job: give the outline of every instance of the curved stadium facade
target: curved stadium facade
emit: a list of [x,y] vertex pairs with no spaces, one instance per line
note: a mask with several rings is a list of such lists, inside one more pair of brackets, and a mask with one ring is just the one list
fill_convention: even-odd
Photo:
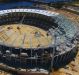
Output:
[[9,10],[4,10],[0,11],[0,26],[4,26],[5,24],[5,27],[8,23],[9,25],[12,24],[18,24],[23,17],[24,15],[25,17],[22,23],[22,24],[27,25],[34,26],[42,29],[46,31],[47,32],[48,32],[47,36],[51,36],[53,40],[52,41],[47,47],[43,47],[41,46],[37,48],[38,47],[34,48],[30,47],[29,48],[17,47],[12,46],[14,45],[9,45],[3,42],[0,43],[0,62],[12,67],[18,68],[22,68],[26,69],[27,68],[31,69],[36,68],[42,68],[48,70],[53,62],[53,66],[51,66],[57,68],[59,67],[66,64],[72,60],[76,56],[77,52],[77,47],[76,47],[78,39],[78,36],[77,31],[78,33],[77,25],[76,25],[71,21],[64,16],[58,13],[54,12],[52,12],[44,10],[30,9],[7,9]]

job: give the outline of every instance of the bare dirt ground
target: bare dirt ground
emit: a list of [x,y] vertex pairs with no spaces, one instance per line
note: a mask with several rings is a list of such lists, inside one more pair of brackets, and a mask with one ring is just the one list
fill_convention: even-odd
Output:
[[47,33],[45,30],[32,26],[20,24],[14,24],[10,25],[4,26],[6,25],[2,26],[0,26],[0,42],[3,42],[4,40],[4,44],[6,44],[16,47],[31,48],[32,47],[33,48],[37,48],[38,46],[41,47],[42,46],[47,47],[51,42],[51,36],[48,36],[46,35]]

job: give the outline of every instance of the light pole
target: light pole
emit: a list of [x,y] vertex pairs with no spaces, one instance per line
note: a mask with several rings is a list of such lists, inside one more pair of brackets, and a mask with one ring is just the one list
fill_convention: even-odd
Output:
[[[49,29],[50,33],[52,36],[53,38],[54,36],[54,41],[52,54],[51,60],[51,64],[50,69],[51,71],[54,63],[54,57],[56,45],[56,36],[55,32],[56,30],[51,29],[53,30]],[[49,74],[47,75],[50,75],[50,71]]]

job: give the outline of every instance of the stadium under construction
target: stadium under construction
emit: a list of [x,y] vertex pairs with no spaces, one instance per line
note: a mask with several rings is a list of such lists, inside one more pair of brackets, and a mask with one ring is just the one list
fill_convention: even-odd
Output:
[[[18,70],[25,69],[25,72],[36,73],[42,73],[49,74],[50,71],[54,68],[56,69],[61,67],[67,64],[74,59],[78,51],[78,47],[77,47],[79,39],[79,34],[78,25],[74,22],[67,18],[66,16],[54,11],[52,11],[41,9],[27,8],[23,7],[19,8],[12,8],[15,6],[13,6],[9,9],[10,5],[9,7],[5,7],[5,9],[2,8],[0,11],[0,63],[6,66],[4,67],[0,67],[1,70],[4,70],[8,72],[12,72],[13,74],[17,75],[16,71]],[[55,10],[54,7],[53,9]],[[0,7],[1,9],[1,5]]]

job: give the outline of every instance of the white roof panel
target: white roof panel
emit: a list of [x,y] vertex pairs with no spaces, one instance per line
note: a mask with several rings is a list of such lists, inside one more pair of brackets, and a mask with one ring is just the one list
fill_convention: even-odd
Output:
[[48,16],[54,16],[59,15],[59,13],[51,12],[44,10],[32,9],[7,9],[9,10],[4,10],[0,11],[0,14],[4,14],[12,12],[25,12],[36,13]]

